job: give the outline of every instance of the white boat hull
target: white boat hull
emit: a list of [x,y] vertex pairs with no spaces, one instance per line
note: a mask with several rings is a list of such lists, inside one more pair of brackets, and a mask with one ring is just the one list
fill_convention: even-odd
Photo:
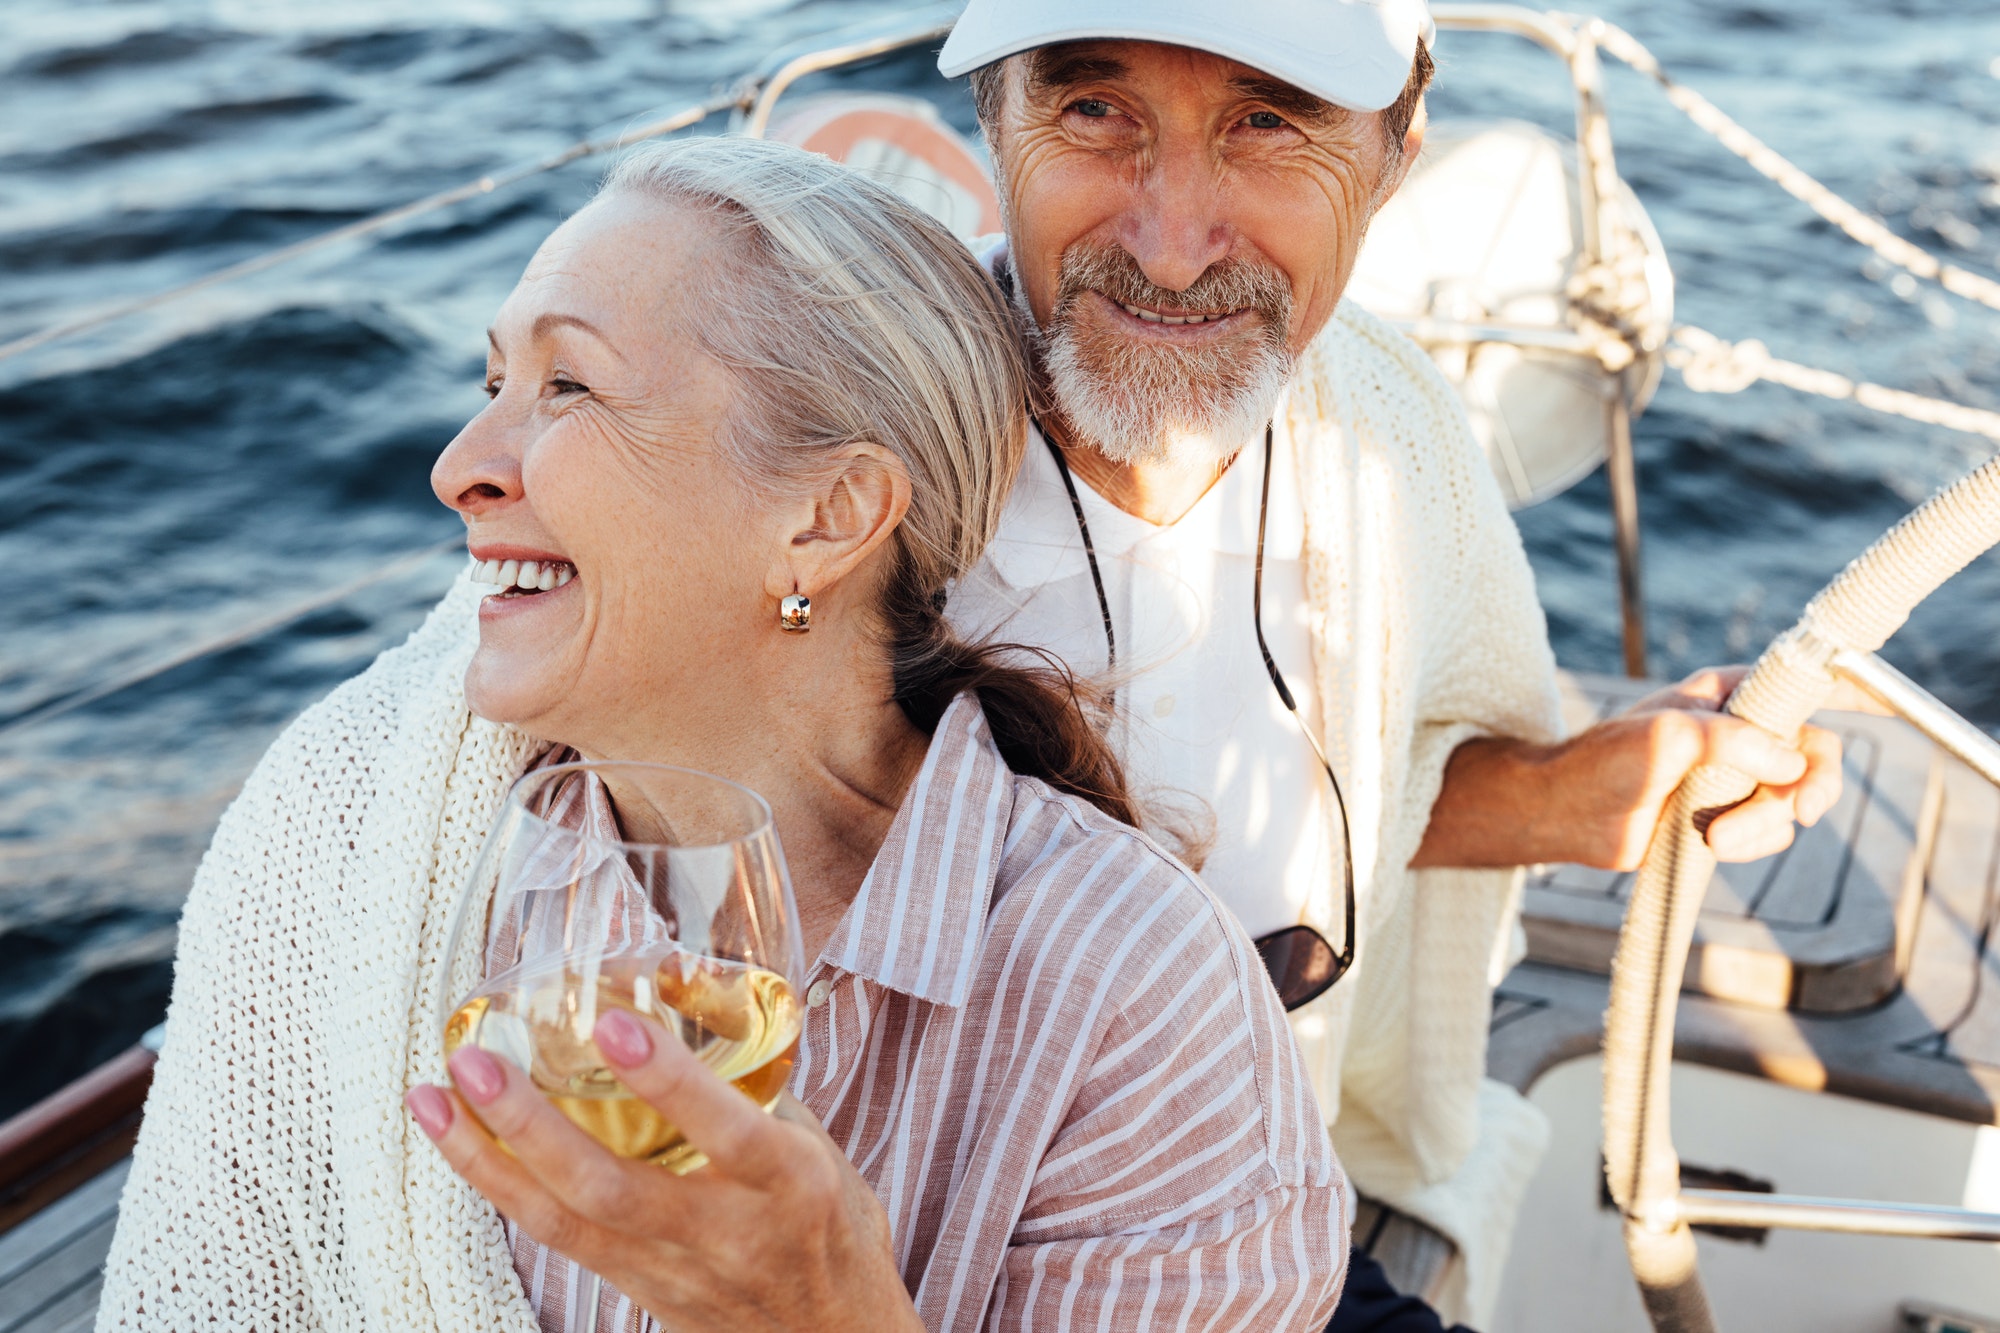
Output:
[[[1675,1139],[1685,1164],[1754,1176],[1783,1193],[1994,1208],[2000,1205],[2000,1130],[1690,1064],[1676,1064],[1672,1089]],[[1703,1279],[1720,1328],[1758,1333],[1899,1333],[1906,1301],[1964,1311],[2000,1326],[2000,1247],[1981,1243],[1772,1231],[1762,1243],[1697,1236]],[[1535,1083],[1527,1095],[1552,1120],[1551,1148],[1528,1192],[1511,1253],[1492,1333],[1649,1333],[1636,1287],[1627,1269],[1617,1214],[1600,1205],[1601,1060],[1594,1055],[1557,1065]]]

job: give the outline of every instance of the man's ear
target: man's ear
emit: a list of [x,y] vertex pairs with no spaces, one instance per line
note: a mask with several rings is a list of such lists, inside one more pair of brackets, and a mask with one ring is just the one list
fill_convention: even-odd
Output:
[[828,460],[819,485],[799,501],[786,535],[786,546],[778,552],[767,577],[766,592],[775,599],[797,592],[822,600],[882,548],[907,514],[913,493],[909,474],[901,459],[887,449],[871,442],[857,442],[844,447]]
[[1420,153],[1425,139],[1427,127],[1427,100],[1419,98],[1410,124],[1403,137],[1401,154],[1386,173],[1378,199],[1377,208],[1384,202],[1403,184]]

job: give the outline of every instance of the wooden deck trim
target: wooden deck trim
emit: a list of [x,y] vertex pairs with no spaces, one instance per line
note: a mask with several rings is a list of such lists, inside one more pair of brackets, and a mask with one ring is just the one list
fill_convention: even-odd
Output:
[[115,1230],[119,1201],[131,1166],[127,1160],[96,1177],[0,1239],[0,1333],[88,1333],[93,1323],[102,1285],[104,1264]]
[[157,1056],[144,1046],[136,1046],[0,1125],[0,1235],[5,1233],[128,1155],[133,1148]]

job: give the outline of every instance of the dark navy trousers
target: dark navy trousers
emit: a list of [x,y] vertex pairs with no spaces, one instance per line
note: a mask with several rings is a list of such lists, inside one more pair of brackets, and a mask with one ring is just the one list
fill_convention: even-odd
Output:
[[1398,1293],[1389,1283],[1381,1267],[1369,1254],[1357,1248],[1352,1250],[1345,1286],[1338,1306],[1326,1333],[1472,1333],[1461,1325],[1445,1326],[1438,1315],[1420,1299]]

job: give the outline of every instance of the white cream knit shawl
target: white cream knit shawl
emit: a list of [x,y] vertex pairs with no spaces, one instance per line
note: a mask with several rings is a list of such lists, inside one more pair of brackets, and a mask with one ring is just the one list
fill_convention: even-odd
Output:
[[[438,1078],[435,1003],[472,982],[440,976],[451,912],[505,788],[537,749],[526,736],[469,717],[460,682],[476,640],[477,589],[462,579],[417,634],[303,715],[270,749],[221,823],[186,907],[166,1041],[108,1265],[99,1329],[535,1330],[495,1213],[447,1169],[407,1119],[399,1098],[414,1081]],[[1469,1261],[1460,1309],[1481,1315],[1490,1302],[1512,1212],[1540,1147],[1541,1122],[1518,1098],[1481,1082],[1492,961],[1511,928],[1517,873],[1408,871],[1451,749],[1472,733],[1553,736],[1557,712],[1543,622],[1518,537],[1450,390],[1417,347],[1348,304],[1303,360],[1286,413],[1307,491],[1309,589],[1318,628],[1321,698],[1330,701],[1329,748],[1345,777],[1363,893],[1357,971],[1295,1021],[1344,1161],[1361,1189],[1426,1218],[1459,1240]]]
[[416,634],[303,715],[272,745],[223,819],[185,907],[166,1037],[109,1259],[98,1329],[376,1330],[506,1330],[537,1333],[495,1212],[449,1170],[411,1123],[399,1100],[413,1081],[441,1079],[435,1012],[451,911],[506,788],[536,750],[526,737],[470,718],[459,683],[477,639],[478,590],[462,579]]
[[[1307,575],[1328,754],[1344,777],[1360,901],[1354,974],[1293,1018],[1343,1161],[1360,1191],[1424,1218],[1458,1241],[1466,1261],[1455,1315],[1483,1321],[1494,1298],[1514,1214],[1547,1136],[1540,1114],[1499,1084],[1482,1086],[1491,986],[1512,939],[1520,892],[1520,871],[1410,870],[1452,750],[1474,734],[1554,739],[1560,724],[1552,654],[1520,538],[1454,393],[1421,348],[1348,301],[1300,361],[1279,424],[1291,433],[1304,493]],[[1338,937],[1337,906],[1330,892],[1320,924]]]

